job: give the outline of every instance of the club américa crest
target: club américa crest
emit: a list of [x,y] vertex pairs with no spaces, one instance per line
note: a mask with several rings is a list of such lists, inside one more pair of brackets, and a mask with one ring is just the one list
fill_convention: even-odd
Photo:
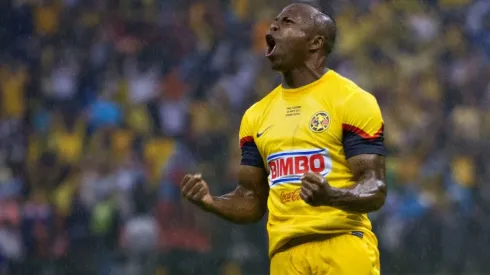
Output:
[[324,131],[328,128],[330,124],[330,120],[329,116],[326,112],[322,111],[314,114],[310,122],[310,128],[313,132],[320,133]]

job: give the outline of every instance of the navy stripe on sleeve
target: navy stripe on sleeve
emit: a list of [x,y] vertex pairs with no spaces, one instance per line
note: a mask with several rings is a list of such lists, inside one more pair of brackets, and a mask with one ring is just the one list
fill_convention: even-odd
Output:
[[374,154],[384,156],[386,155],[386,150],[384,144],[383,127],[375,134],[371,136],[359,129],[359,128],[343,124],[343,142],[344,152],[347,159],[357,155],[366,154]]
[[242,156],[241,161],[241,165],[253,166],[256,167],[260,168],[264,168],[264,164],[262,158],[254,141],[253,137],[249,136],[248,136],[241,139],[240,138],[241,156]]

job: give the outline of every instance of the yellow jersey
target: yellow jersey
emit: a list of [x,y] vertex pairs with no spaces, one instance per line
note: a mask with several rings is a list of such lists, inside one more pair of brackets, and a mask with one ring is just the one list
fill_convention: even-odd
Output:
[[249,108],[243,116],[239,133],[242,156],[241,164],[265,168],[268,173],[269,194],[268,205],[269,214],[267,227],[269,236],[269,255],[273,255],[275,251],[293,238],[315,234],[335,234],[356,231],[371,233],[371,224],[366,214],[349,213],[339,209],[325,206],[313,207],[301,200],[299,195],[301,184],[300,177],[307,172],[314,172],[323,175],[329,184],[337,188],[347,188],[355,184],[346,159],[361,154],[372,154],[385,155],[383,140],[383,121],[380,109],[374,96],[366,92],[352,82],[330,69],[317,81],[296,89],[287,89],[280,86]]

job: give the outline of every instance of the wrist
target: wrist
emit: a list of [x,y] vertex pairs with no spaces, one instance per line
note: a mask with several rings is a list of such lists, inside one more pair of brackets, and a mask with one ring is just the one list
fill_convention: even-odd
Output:
[[329,186],[327,190],[326,195],[324,199],[324,205],[326,206],[335,207],[344,195],[345,192],[346,191],[341,189]]
[[206,212],[214,212],[215,208],[216,209],[215,205],[215,201],[214,197],[210,197],[209,199],[204,199],[206,200],[201,201],[200,205],[201,209],[205,211]]

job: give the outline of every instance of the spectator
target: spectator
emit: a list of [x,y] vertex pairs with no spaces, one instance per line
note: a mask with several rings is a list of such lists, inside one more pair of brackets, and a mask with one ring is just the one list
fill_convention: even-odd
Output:
[[[0,162],[0,274],[151,274],[155,271],[175,274],[267,274],[266,237],[260,226],[239,229],[230,225],[214,229],[218,221],[201,212],[195,212],[180,200],[179,184],[183,173],[202,171],[213,189],[225,192],[236,186],[236,170],[240,157],[236,132],[244,110],[275,87],[280,80],[264,59],[264,36],[277,11],[291,1],[217,1],[150,1],[0,0]],[[490,6],[486,0],[393,1],[335,0],[332,6],[336,12],[339,34],[335,52],[330,61],[330,67],[350,78],[375,95],[383,111],[386,128],[388,198],[386,207],[371,217],[379,238],[384,274],[423,274],[441,272],[463,274],[488,272],[488,261],[484,252],[489,243],[487,231],[490,219],[489,158],[490,123],[489,32],[488,17]]]

